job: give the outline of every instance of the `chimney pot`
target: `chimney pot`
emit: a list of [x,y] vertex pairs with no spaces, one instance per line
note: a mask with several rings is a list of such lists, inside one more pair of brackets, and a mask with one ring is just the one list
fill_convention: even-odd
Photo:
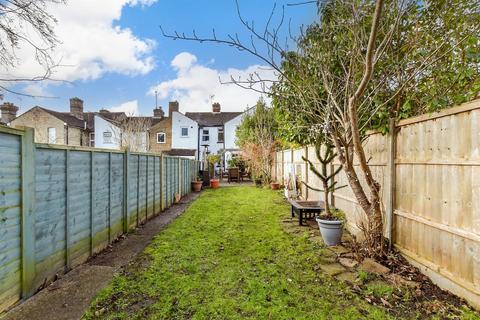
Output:
[[153,110],[153,117],[156,118],[163,118],[164,116],[164,112],[162,108],[163,107],[158,107]]
[[172,101],[170,102],[169,103],[169,117],[171,117],[174,111],[175,112],[179,112],[179,105],[178,101]]
[[80,99],[76,97],[70,99],[70,113],[74,116],[79,119],[84,119],[83,110],[83,100]]
[[5,102],[4,104],[0,106],[1,114],[1,122],[7,124],[9,123],[16,118],[16,115],[19,109],[19,108],[12,103],[8,102]]
[[220,103],[216,102],[217,103],[213,103],[212,106],[212,112],[215,113],[220,113],[221,111],[221,107]]

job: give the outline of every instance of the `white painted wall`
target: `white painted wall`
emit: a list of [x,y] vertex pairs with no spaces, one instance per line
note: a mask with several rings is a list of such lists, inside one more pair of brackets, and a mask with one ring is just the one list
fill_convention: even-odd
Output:
[[[116,126],[97,115],[96,114],[94,118],[95,138],[95,148],[115,149],[119,150],[121,145],[120,136],[120,128],[116,127]],[[105,143],[103,133],[105,132],[111,132],[112,134],[111,143]]]
[[[193,149],[197,150],[198,146],[198,123],[178,112],[173,112],[172,117],[172,149]],[[182,137],[181,135],[182,127],[188,127],[188,137]]]
[[236,130],[237,128],[240,124],[243,118],[244,113],[238,116],[225,123],[225,149],[238,149],[238,147],[236,143]]
[[[209,150],[211,154],[218,154],[220,150],[224,149],[224,143],[218,141],[218,129],[223,127],[202,127],[201,126],[199,135],[200,143],[200,157],[203,153],[203,149],[202,145],[207,145],[208,143],[208,150]],[[208,142],[204,141],[203,140],[203,130],[208,130],[209,134],[209,140]],[[202,160],[202,157],[199,159]]]

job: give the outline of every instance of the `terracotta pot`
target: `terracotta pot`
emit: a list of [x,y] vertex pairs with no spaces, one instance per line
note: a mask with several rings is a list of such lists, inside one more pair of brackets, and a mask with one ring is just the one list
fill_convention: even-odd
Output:
[[270,185],[272,190],[279,190],[280,186],[280,184],[275,182],[272,182]]
[[192,186],[192,190],[195,192],[200,192],[202,188],[203,181],[192,181],[191,186]]
[[210,187],[213,189],[219,188],[220,181],[218,180],[220,179],[211,179],[210,182]]

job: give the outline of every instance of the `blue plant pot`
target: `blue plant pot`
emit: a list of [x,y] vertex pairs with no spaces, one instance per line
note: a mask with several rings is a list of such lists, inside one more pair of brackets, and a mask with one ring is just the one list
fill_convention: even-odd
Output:
[[341,244],[341,239],[343,232],[343,221],[337,220],[333,221],[316,218],[316,220],[319,226],[320,232],[324,241],[327,246],[335,246]]

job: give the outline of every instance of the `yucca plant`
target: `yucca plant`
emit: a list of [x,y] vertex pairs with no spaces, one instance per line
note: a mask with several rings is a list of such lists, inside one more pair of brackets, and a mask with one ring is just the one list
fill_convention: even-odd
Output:
[[315,150],[316,156],[320,163],[319,171],[312,162],[308,159],[302,156],[302,159],[309,164],[310,171],[314,173],[322,182],[323,189],[316,188],[309,185],[303,181],[301,182],[309,189],[320,192],[323,192],[325,197],[325,215],[331,215],[330,204],[330,194],[341,188],[346,187],[346,185],[341,186],[337,186],[338,181],[335,181],[334,178],[342,169],[342,164],[330,174],[328,168],[337,155],[332,146],[328,144],[324,144],[324,152],[322,155],[322,144],[315,144]]

